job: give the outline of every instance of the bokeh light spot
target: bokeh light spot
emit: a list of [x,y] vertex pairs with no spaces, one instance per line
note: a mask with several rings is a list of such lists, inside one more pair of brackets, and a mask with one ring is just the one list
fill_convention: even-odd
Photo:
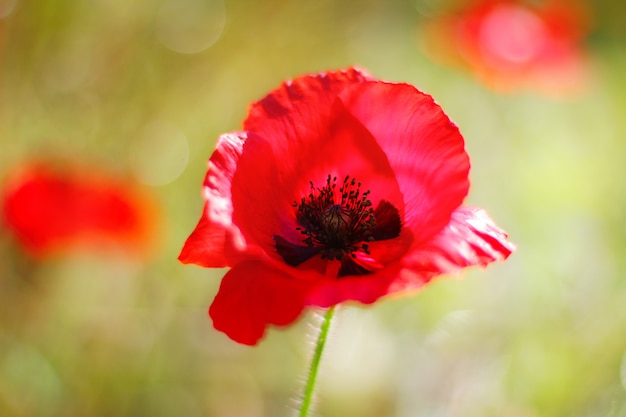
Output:
[[221,37],[226,21],[226,13],[224,4],[222,0],[165,0],[158,11],[156,22],[156,36],[159,42],[172,51],[187,54],[202,52],[211,46]]
[[492,11],[483,24],[479,35],[481,48],[486,57],[495,60],[516,63],[528,62],[540,51],[546,38],[545,29],[542,23],[533,13],[520,7],[514,6],[501,6]]
[[17,0],[0,0],[0,19],[3,19],[7,17],[12,14],[12,13],[15,9],[17,4]]
[[184,171],[189,159],[189,146],[186,136],[173,124],[161,121],[156,121],[147,125],[142,132],[131,145],[129,155],[131,168],[137,180],[145,184],[154,186],[167,184],[172,182]]

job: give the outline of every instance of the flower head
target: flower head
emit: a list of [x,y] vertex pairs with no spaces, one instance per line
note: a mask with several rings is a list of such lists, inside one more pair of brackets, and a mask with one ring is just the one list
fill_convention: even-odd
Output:
[[5,227],[27,253],[39,258],[78,248],[120,247],[135,254],[141,254],[148,248],[154,217],[153,205],[143,192],[133,185],[93,168],[55,164],[51,162],[36,161],[25,164],[12,172],[4,185],[0,202],[2,219]]
[[469,68],[482,82],[497,90],[512,90],[528,87],[544,93],[562,95],[580,90],[586,83],[588,64],[583,50],[582,41],[588,30],[588,18],[581,4],[576,1],[550,0],[540,3],[521,0],[472,0],[463,9],[433,18],[427,25],[423,33],[426,50],[431,56]]
[[186,242],[178,259],[207,267],[230,267],[209,312],[216,328],[240,343],[256,344],[268,326],[291,324],[307,306],[328,307],[348,300],[369,304],[387,294],[418,288],[437,275],[506,258],[514,248],[481,209],[460,206],[469,189],[469,161],[460,132],[431,98],[410,85],[378,81],[359,68],[304,76],[286,82],[251,107],[242,131],[222,135],[210,160],[204,184],[205,207],[199,222]]

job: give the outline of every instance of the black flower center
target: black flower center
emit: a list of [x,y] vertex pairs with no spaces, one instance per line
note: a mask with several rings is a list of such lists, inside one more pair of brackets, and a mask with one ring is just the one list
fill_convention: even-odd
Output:
[[299,202],[294,201],[293,206],[296,210],[296,220],[298,224],[296,228],[303,237],[300,244],[295,244],[278,235],[274,235],[276,251],[289,265],[296,266],[319,254],[322,259],[342,261],[339,276],[365,274],[372,271],[357,263],[357,252],[363,252],[370,256],[368,242],[394,238],[400,234],[401,222],[398,210],[389,202],[382,199],[375,210],[369,197],[370,191],[361,192],[361,183],[347,175],[337,191],[337,178],[328,175],[325,186],[319,188],[310,182],[310,193]]

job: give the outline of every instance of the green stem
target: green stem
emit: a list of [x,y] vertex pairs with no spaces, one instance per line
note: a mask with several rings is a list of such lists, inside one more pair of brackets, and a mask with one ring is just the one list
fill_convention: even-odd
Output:
[[307,417],[311,407],[315,389],[316,381],[322,354],[324,349],[331,322],[334,314],[335,306],[331,306],[325,313],[317,339],[315,348],[311,362],[309,372],[303,394],[302,403],[298,417]]

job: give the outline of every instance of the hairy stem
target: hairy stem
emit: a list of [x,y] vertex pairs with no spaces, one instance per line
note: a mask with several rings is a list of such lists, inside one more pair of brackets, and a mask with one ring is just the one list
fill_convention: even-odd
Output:
[[310,366],[308,375],[304,389],[301,406],[298,417],[308,417],[311,407],[315,390],[317,376],[321,360],[330,326],[335,310],[335,306],[331,306],[326,312],[321,325]]

